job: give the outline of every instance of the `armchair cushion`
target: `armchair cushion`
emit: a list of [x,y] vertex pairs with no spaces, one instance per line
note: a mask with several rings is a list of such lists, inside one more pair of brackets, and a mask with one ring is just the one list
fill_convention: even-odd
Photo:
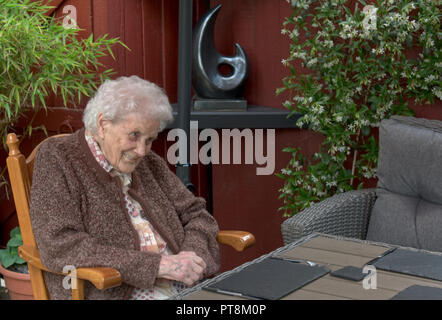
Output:
[[440,164],[442,157],[442,121],[396,116],[390,119],[382,121],[379,132],[379,146],[377,198],[372,211],[366,239],[442,252],[442,233],[440,229],[442,225],[442,168]]

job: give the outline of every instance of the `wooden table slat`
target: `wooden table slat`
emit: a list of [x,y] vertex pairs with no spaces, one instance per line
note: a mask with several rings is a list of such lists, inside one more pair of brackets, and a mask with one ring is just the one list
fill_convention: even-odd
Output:
[[[341,297],[345,297],[350,299],[365,300],[370,300],[389,299],[395,295],[396,291],[384,289],[376,288],[378,289],[364,289],[361,282],[355,282],[347,280],[332,277],[328,275],[318,280],[311,283],[304,287],[305,290],[313,290],[332,295],[336,295]],[[290,295],[286,297],[290,300]]]
[[381,254],[386,251],[387,247],[385,247],[374,245],[370,245],[357,242],[354,242],[336,239],[332,239],[324,237],[318,237],[312,239],[306,243],[301,245],[303,247],[313,248],[335,252],[340,253],[351,254],[360,256],[373,257],[379,256]]
[[280,254],[279,256],[286,258],[309,260],[321,264],[331,264],[343,266],[354,266],[361,267],[377,256],[366,257],[346,254],[337,252],[333,252],[321,249],[309,248],[301,246],[300,247],[296,247],[286,252]]
[[335,295],[337,294],[330,295],[332,294],[327,294],[320,292],[303,289],[300,289],[290,294],[280,300],[350,300],[350,298],[342,297]]

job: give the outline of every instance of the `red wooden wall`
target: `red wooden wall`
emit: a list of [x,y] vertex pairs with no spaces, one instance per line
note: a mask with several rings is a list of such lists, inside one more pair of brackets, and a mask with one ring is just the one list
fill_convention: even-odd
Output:
[[[88,36],[92,31],[96,37],[107,33],[112,37],[119,37],[132,51],[128,51],[120,46],[113,48],[117,60],[107,57],[101,61],[108,67],[114,68],[118,76],[134,74],[154,82],[165,89],[172,103],[177,101],[178,24],[178,0],[52,0],[53,4],[57,5],[56,16],[60,15],[64,5],[74,5],[77,9],[77,19],[83,35]],[[222,248],[223,264],[221,269],[226,270],[270,251],[282,245],[280,225],[283,220],[278,209],[282,203],[278,198],[279,190],[283,185],[282,180],[273,175],[257,177],[254,165],[220,165],[212,165],[212,184],[208,178],[207,167],[200,165],[192,166],[192,181],[197,187],[196,193],[208,199],[212,198],[212,211],[222,229],[241,229],[250,231],[256,235],[257,242],[254,247],[240,254],[229,248]],[[238,42],[246,51],[250,60],[251,70],[244,96],[250,104],[280,108],[286,96],[275,97],[275,89],[281,86],[281,79],[288,71],[281,65],[281,59],[286,58],[289,51],[289,40],[279,32],[285,17],[289,15],[290,8],[286,0],[211,0],[211,6],[221,3],[223,6],[218,16],[215,29],[215,42],[221,54],[230,55],[234,53],[234,43]],[[313,154],[321,140],[320,136],[306,130],[290,129],[276,129],[275,173],[286,165],[290,157],[281,151],[285,146],[301,146],[306,153]],[[47,115],[41,113],[36,122],[45,124],[51,133],[72,131],[82,127],[81,113],[86,101],[73,110],[64,110],[60,100],[52,99],[50,103],[53,107]],[[0,240],[4,245],[7,236],[6,232],[16,221],[13,215],[0,213],[3,234]],[[417,116],[442,119],[440,108],[419,108]],[[162,133],[154,145],[154,150],[165,157],[167,149],[166,133]],[[194,23],[206,10],[206,0],[194,0]],[[44,136],[38,134],[24,147],[29,149]]]

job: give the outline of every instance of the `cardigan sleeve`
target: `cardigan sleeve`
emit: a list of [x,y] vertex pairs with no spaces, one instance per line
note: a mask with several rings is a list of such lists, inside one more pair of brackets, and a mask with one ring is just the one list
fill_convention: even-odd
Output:
[[59,150],[51,144],[45,143],[40,147],[35,160],[31,193],[30,213],[33,230],[43,265],[52,270],[61,272],[64,266],[71,265],[77,267],[109,267],[117,269],[122,276],[123,282],[136,287],[149,288],[153,286],[157,275],[161,257],[158,253],[145,252],[107,245],[97,241],[92,235],[88,233],[83,223],[81,198],[84,191],[78,178],[70,167],[62,151],[69,154],[69,150]]
[[150,154],[153,172],[158,183],[173,205],[183,226],[185,235],[179,251],[193,251],[205,261],[207,266],[205,274],[206,277],[212,275],[218,271],[220,266],[220,255],[217,237],[219,230],[217,222],[214,218],[206,209],[206,201],[201,197],[197,197],[191,192],[187,188],[181,181],[169,168],[166,162],[159,156],[151,151]]

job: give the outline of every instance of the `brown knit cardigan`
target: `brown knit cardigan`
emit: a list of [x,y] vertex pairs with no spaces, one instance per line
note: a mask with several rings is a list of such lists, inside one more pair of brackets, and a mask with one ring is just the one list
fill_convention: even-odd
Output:
[[[113,178],[99,165],[93,156],[84,137],[84,128],[69,136],[49,140],[41,145],[37,154],[34,167],[30,209],[32,225],[42,262],[46,267],[55,271],[61,271],[66,264],[77,267],[91,267],[98,266],[115,268],[121,273],[123,282],[121,286],[100,291],[89,283],[85,283],[85,299],[125,299],[129,297],[134,286],[147,289],[154,285],[161,257],[158,253],[141,252],[138,236],[132,225],[125,207],[124,198],[118,176]],[[181,251],[193,251],[207,263],[206,277],[213,274],[219,269],[219,249],[216,238],[218,231],[218,226],[215,220],[205,209],[205,200],[194,196],[169,169],[167,163],[151,150],[132,174],[132,183],[129,194],[141,204],[147,218],[167,243],[174,255]],[[45,279],[51,299],[70,299],[71,291],[62,287],[63,276],[45,273]]]

